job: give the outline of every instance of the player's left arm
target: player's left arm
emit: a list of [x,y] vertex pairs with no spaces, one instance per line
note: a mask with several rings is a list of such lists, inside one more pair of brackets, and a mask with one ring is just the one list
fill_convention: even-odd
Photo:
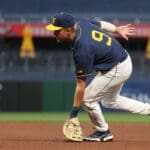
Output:
[[125,39],[126,39],[127,41],[130,36],[134,36],[136,33],[136,29],[133,25],[129,24],[123,25],[118,26],[108,22],[104,21],[100,21],[101,27],[103,29],[109,32],[117,33],[118,34]]
[[128,40],[129,37],[132,36],[136,35],[136,29],[133,25],[129,24],[125,24],[127,25],[117,26],[116,27],[115,33],[116,32],[117,33],[122,37],[127,40]]
[[106,21],[93,21],[90,23],[92,23],[98,26],[102,29],[108,32],[116,33],[118,34],[125,39],[126,39],[127,41],[130,36],[134,36],[136,33],[136,29],[133,25],[129,24],[123,25],[118,26]]

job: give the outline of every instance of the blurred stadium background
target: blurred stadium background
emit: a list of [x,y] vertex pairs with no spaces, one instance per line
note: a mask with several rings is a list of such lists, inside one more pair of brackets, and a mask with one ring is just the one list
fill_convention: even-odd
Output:
[[[45,26],[53,15],[59,12],[66,12],[71,13],[78,18],[101,19],[109,21],[115,24],[123,24],[130,23],[136,26],[137,30],[137,36],[130,38],[128,42],[119,37],[116,37],[132,56],[134,68],[133,74],[132,76],[125,85],[123,89],[122,94],[138,99],[138,100],[150,103],[150,23],[150,10],[149,8],[150,4],[149,0],[138,1],[134,0],[129,1],[111,0],[93,0],[91,3],[86,0],[54,0],[56,1],[48,0],[28,0],[24,1],[16,0],[11,1],[9,0],[0,0],[0,112],[11,111],[37,111],[41,112],[58,111],[67,111],[71,108],[74,89],[75,85],[74,66],[72,59],[72,53],[67,48],[66,44],[58,44],[54,37],[52,32],[45,30]],[[23,42],[26,35],[30,42],[28,56],[21,53],[23,49]],[[25,34],[25,28],[27,31]]]

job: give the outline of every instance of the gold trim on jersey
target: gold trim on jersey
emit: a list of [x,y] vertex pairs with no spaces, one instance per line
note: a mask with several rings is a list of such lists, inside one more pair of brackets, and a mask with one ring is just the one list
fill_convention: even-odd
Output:
[[76,76],[77,77],[84,77],[92,75],[94,73],[89,73],[91,74],[87,74]]
[[79,29],[79,34],[75,41],[73,46],[72,46],[71,50],[73,50],[81,36],[82,32],[82,31],[81,27],[77,24],[77,29]]

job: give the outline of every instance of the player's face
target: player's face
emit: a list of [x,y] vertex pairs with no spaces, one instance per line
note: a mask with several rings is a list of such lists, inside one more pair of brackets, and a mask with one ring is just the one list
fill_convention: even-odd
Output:
[[64,29],[60,30],[54,31],[54,34],[58,42],[69,41],[69,34],[70,34],[68,30],[67,29]]

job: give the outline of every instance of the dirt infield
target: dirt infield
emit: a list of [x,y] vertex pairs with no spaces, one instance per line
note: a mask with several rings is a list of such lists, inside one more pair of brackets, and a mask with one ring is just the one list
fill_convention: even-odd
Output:
[[[120,124],[118,123],[114,123],[110,124],[110,126],[111,130],[115,137],[113,142],[101,143],[103,142],[81,142],[83,143],[70,142],[66,140],[65,139],[62,133],[62,123],[43,123],[36,122],[32,123],[0,123],[0,150],[150,150],[150,124],[139,124],[141,123],[135,124],[130,124],[124,123]],[[84,134],[88,134],[92,132],[92,125],[89,123],[81,123],[81,124],[83,128]]]

